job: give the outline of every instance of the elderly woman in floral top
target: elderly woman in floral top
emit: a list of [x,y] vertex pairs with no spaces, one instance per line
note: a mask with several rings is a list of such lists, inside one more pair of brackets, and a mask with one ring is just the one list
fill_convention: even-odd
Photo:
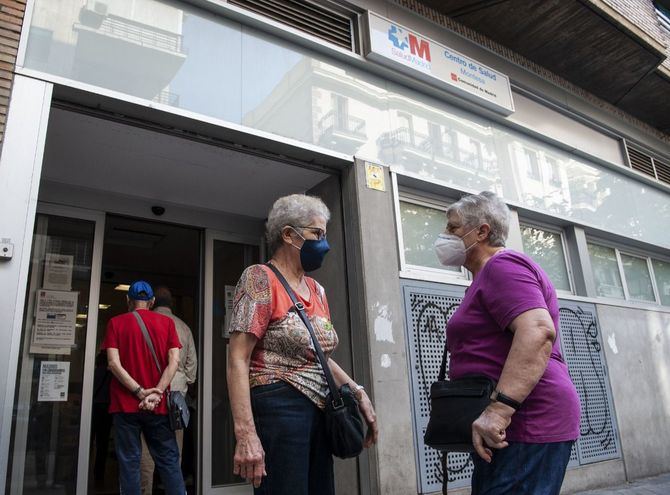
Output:
[[[324,408],[328,386],[308,331],[295,310],[285,289],[269,267],[262,265],[253,265],[246,269],[238,282],[230,328],[231,333],[228,362],[228,382],[236,440],[234,472],[254,484],[256,494],[289,495],[334,495],[333,460],[325,433]],[[369,427],[364,446],[368,447],[377,441],[377,427],[374,409],[362,386],[355,383],[329,356],[339,343],[331,321],[329,308],[323,286],[304,274],[319,268],[329,247],[325,238],[330,212],[319,198],[296,194],[277,199],[268,217],[266,235],[272,255],[270,261],[286,279],[304,306],[333,374],[338,387],[346,383],[355,391],[361,412]]]

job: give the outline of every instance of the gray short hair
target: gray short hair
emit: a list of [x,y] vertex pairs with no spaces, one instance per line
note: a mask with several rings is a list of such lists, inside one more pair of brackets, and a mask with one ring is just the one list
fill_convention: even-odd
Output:
[[490,226],[489,244],[494,247],[504,247],[509,231],[509,223],[510,211],[506,204],[497,196],[493,192],[485,191],[478,194],[469,195],[463,197],[447,209],[447,216],[453,213],[459,216],[465,227],[474,228],[484,223]]
[[320,198],[303,194],[294,194],[282,197],[275,201],[269,213],[266,225],[266,238],[270,249],[270,253],[274,253],[282,244],[282,231],[285,226],[305,226],[310,224],[314,217],[323,217],[327,223],[330,219],[330,212],[328,208]]

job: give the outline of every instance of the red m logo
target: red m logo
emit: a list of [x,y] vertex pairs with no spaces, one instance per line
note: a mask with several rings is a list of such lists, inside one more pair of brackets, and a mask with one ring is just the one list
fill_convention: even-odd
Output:
[[410,49],[412,54],[424,59],[429,62],[431,61],[430,50],[429,43],[425,40],[419,40],[414,34],[409,34],[409,43]]

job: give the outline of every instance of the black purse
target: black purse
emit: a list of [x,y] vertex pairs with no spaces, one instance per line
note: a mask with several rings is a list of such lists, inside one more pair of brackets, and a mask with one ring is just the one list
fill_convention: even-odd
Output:
[[267,263],[286,290],[298,314],[309,331],[316,353],[325,375],[330,392],[326,398],[325,417],[325,426],[331,449],[331,453],[340,458],[344,459],[358,456],[362,452],[364,439],[363,423],[358,410],[358,402],[348,384],[345,384],[338,390],[326,358],[317,339],[310,321],[304,311],[304,306],[296,297],[292,289],[280,271],[272,263]]
[[437,381],[432,384],[430,390],[430,413],[429,422],[424,435],[424,444],[443,452],[474,452],[472,441],[472,424],[490,403],[490,397],[496,386],[496,382],[488,377],[479,375],[467,376],[454,380],[446,380],[446,368],[447,348],[445,343],[443,358]]
[[[178,391],[168,391],[166,393],[169,425],[172,431],[184,429],[187,427],[190,419],[190,413],[185,400],[184,394]],[[132,311],[141,329],[147,345],[153,357],[159,372],[162,376],[162,369],[157,358],[154,346],[145,324],[137,311]]]

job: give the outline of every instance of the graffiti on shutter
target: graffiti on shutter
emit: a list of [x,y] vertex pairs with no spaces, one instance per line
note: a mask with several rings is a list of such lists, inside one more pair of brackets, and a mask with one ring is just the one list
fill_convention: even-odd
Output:
[[[419,490],[421,494],[440,491],[445,474],[442,469],[440,454],[423,444],[423,437],[429,418],[429,397],[430,385],[437,379],[446,339],[445,330],[448,319],[452,316],[463,298],[465,287],[412,281],[405,281],[403,285],[407,343],[411,380],[414,436]],[[606,370],[594,305],[559,300],[560,309],[561,345],[573,381],[579,393],[582,406],[581,437],[573,450],[569,466],[573,467],[621,456],[613,411],[609,381]],[[449,488],[457,488],[469,485],[473,467],[469,454],[448,454],[446,476]]]

